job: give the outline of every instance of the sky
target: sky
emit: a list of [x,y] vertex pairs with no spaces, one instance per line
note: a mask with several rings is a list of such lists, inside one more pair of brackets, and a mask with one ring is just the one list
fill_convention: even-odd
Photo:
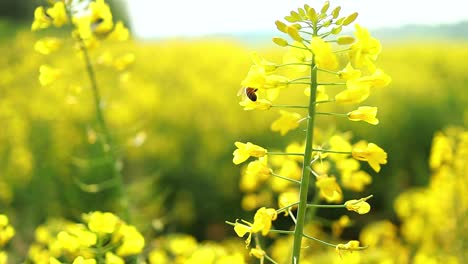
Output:
[[[291,11],[301,7],[306,3],[318,10],[320,9],[324,2],[323,0],[238,0],[231,1],[215,0],[184,0],[180,1],[154,0],[125,0],[129,12],[133,31],[136,36],[142,38],[180,37],[252,32],[275,30],[274,20],[282,19]],[[468,1],[463,0],[331,0],[331,8],[340,5],[342,9],[341,14],[350,14],[355,11],[359,13],[357,22],[367,28],[398,27],[407,24],[433,25],[454,23],[468,19]]]

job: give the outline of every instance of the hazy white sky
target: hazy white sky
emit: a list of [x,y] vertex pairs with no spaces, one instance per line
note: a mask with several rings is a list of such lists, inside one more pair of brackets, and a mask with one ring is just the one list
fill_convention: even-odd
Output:
[[[261,30],[266,31],[275,29],[274,21],[282,18],[292,10],[302,6],[306,3],[315,8],[320,9],[325,0],[233,0],[229,1],[217,0],[126,0],[134,32],[139,37],[162,37],[195,36],[218,33],[253,32]],[[389,27],[394,27],[406,24],[441,24],[457,22],[463,20],[468,20],[468,0],[335,0],[331,0],[331,7],[342,6],[341,14],[349,14],[355,11],[359,12],[358,23],[368,28]]]

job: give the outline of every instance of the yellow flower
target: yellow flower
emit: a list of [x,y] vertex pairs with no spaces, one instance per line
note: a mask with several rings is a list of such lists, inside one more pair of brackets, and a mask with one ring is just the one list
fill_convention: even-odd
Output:
[[[325,101],[329,99],[329,97],[327,93],[326,94],[325,86],[323,85],[319,85],[317,86],[316,97],[316,101]],[[304,94],[309,97],[310,95],[310,88],[305,88],[304,90]]]
[[443,164],[452,161],[454,155],[453,146],[453,142],[446,136],[442,132],[437,132],[433,138],[430,158],[429,159],[429,164],[431,169],[435,169],[439,168]]
[[114,232],[120,220],[118,217],[111,213],[107,212],[102,212],[96,211],[84,216],[84,217],[87,222],[89,228],[92,232],[99,233],[105,233],[109,234]]
[[254,223],[251,223],[244,220],[240,220],[245,224],[240,223],[236,220],[234,227],[236,234],[240,237],[244,237],[247,233],[249,234],[245,242],[247,247],[250,245],[252,233],[256,233],[261,232],[263,236],[267,235],[272,225],[272,221],[276,220],[277,216],[276,210],[272,208],[267,208],[263,207],[258,209],[254,217]]
[[252,225],[253,224],[243,220],[240,220],[246,224],[239,223],[236,219],[236,222],[234,226],[234,230],[238,236],[242,238],[243,237],[248,233],[248,236],[245,241],[247,247],[250,245],[252,232],[252,228],[251,227]]
[[311,43],[311,49],[315,56],[315,61],[316,65],[320,68],[332,70],[337,68],[338,66],[338,61],[335,53],[333,53],[332,49],[330,44],[324,41],[322,38],[318,37],[313,37]]
[[354,66],[359,68],[365,66],[369,68],[372,72],[375,67],[373,63],[378,57],[381,51],[381,45],[379,41],[371,36],[367,29],[363,28],[359,24],[355,24],[355,28],[356,30],[355,35],[357,39],[355,43],[351,45],[351,50],[349,53],[350,59]]
[[[289,66],[300,72],[303,72],[309,69],[310,69],[311,62],[312,58],[312,54],[309,50],[301,48],[296,48],[299,47],[303,47],[305,48],[303,44],[299,42],[295,41],[285,54],[283,58],[283,63],[286,64],[295,64]],[[299,65],[294,65],[297,64]]]
[[[61,262],[54,257],[50,257],[49,259],[49,263],[47,264],[61,264]],[[4,264],[1,262],[0,260],[0,264]]]
[[271,127],[272,131],[279,131],[282,136],[284,136],[287,132],[296,128],[299,126],[299,119],[300,121],[301,117],[299,114],[282,110],[280,110],[280,114],[281,116],[272,123]]
[[2,247],[12,239],[15,234],[15,230],[9,223],[8,218],[6,215],[0,214],[0,247]]
[[[362,87],[350,88],[346,89],[335,96],[335,99],[337,103],[359,103],[363,101],[369,97],[370,93],[370,91],[369,86],[360,86]],[[347,81],[348,84],[351,81]]]
[[54,26],[58,27],[62,26],[68,22],[68,18],[65,5],[63,1],[57,1],[53,6],[53,7],[47,9],[47,15],[48,15],[52,18]]
[[266,99],[259,99],[255,101],[253,101],[247,98],[246,98],[238,103],[245,108],[243,109],[246,110],[255,110],[253,109],[262,110],[268,110],[271,108],[272,104],[272,102]]
[[348,63],[346,67],[342,70],[338,72],[338,77],[345,80],[351,80],[358,79],[360,76],[361,78],[361,71],[353,68],[351,64],[352,63]]
[[267,74],[265,70],[265,67],[257,65],[252,65],[250,68],[248,73],[245,79],[240,84],[245,87],[249,87],[261,89],[270,89],[283,88],[287,86],[289,79],[281,75]]
[[52,24],[52,19],[46,12],[43,6],[40,6],[36,8],[34,12],[34,20],[31,27],[31,30],[34,31],[41,29],[44,29],[48,27]]
[[377,172],[379,172],[381,167],[380,164],[387,164],[387,153],[380,147],[373,143],[366,144],[365,142],[361,142],[355,145],[357,146],[352,150],[352,155],[355,159],[363,161],[367,161],[372,168]]
[[89,8],[91,11],[91,18],[90,22],[96,34],[104,34],[109,32],[112,30],[113,26],[112,14],[110,8],[107,3],[103,0],[98,0],[90,3]]
[[341,235],[345,227],[347,227],[351,225],[351,220],[347,215],[343,215],[337,220],[332,222],[332,226],[331,227],[333,236],[338,237]]
[[129,29],[124,26],[123,22],[119,21],[120,22],[117,22],[113,30],[109,35],[107,38],[110,40],[120,41],[124,41],[129,39]]
[[122,257],[124,257],[141,253],[144,247],[145,243],[144,238],[138,230],[133,226],[128,225],[123,223],[120,227],[114,237],[117,241],[121,241],[123,243],[116,249],[116,254]]
[[[299,200],[299,193],[297,189],[291,189],[284,192],[281,192],[278,197],[278,207],[281,208],[287,207],[292,205],[293,204],[298,202]],[[288,210],[286,210],[285,213],[286,217],[288,214]],[[291,209],[295,207],[298,207],[296,206],[292,206]]]
[[255,175],[258,178],[263,181],[264,180],[268,179],[272,172],[271,168],[268,167],[267,156],[262,156],[264,157],[261,157],[257,160],[249,163],[245,172],[245,174]]
[[105,264],[125,264],[125,261],[120,257],[116,255],[111,252],[106,252],[105,257]]
[[266,74],[270,74],[274,72],[277,68],[278,67],[276,64],[265,59],[260,57],[257,52],[252,52],[250,55],[251,59],[255,65],[259,66],[264,68]]
[[52,37],[47,37],[37,41],[34,46],[34,49],[38,52],[42,54],[47,55],[51,53],[59,48],[62,42],[60,39]]
[[128,53],[126,54],[121,56],[115,59],[113,65],[116,70],[121,71],[125,70],[127,67],[135,61],[135,55],[132,53]]
[[360,242],[356,240],[352,240],[345,244],[339,244],[336,246],[336,250],[338,254],[342,254],[340,252],[340,250],[347,250],[351,251],[359,248],[359,246]]
[[326,199],[327,202],[341,202],[343,198],[342,191],[340,187],[336,181],[336,178],[333,176],[330,177],[326,176],[320,176],[317,178],[316,185],[320,191],[320,195],[321,197]]
[[358,192],[362,192],[367,185],[371,183],[372,183],[372,178],[369,174],[364,171],[360,170],[361,171],[349,172],[342,172],[341,177],[342,181],[341,182],[344,188],[354,191]]
[[73,253],[77,252],[80,246],[80,242],[78,238],[78,237],[71,235],[67,232],[66,231],[62,231],[57,234],[57,244],[59,248],[63,249],[68,252]]
[[377,107],[361,106],[356,110],[352,111],[347,114],[350,121],[364,121],[374,125],[378,125],[379,121],[376,117],[377,112],[378,108]]
[[265,181],[271,174],[272,170],[268,167],[267,160],[267,156],[264,156],[255,161],[249,163],[246,169],[242,174],[240,182],[240,189],[245,192],[249,192],[254,191],[257,189],[261,182]]
[[72,264],[95,264],[97,263],[95,259],[85,259],[81,256],[79,256],[75,258]]
[[365,86],[369,86],[369,88],[381,88],[385,87],[390,84],[391,80],[392,80],[390,76],[386,74],[383,70],[379,69],[376,69],[370,76],[366,76],[351,80],[351,82],[347,83],[347,87],[354,87]]
[[263,207],[259,209],[258,209],[254,217],[254,222],[252,226],[252,231],[253,233],[260,232],[261,230],[262,236],[266,236],[271,228],[272,224],[272,221],[276,220],[277,216],[276,210],[272,208],[267,208]]
[[264,156],[267,154],[267,150],[250,142],[245,143],[239,142],[235,142],[235,146],[238,148],[233,152],[233,163],[237,165],[245,161],[250,157],[257,157],[259,158]]
[[155,249],[150,252],[148,257],[149,259],[149,263],[152,264],[166,264],[170,263],[169,260],[169,259],[165,251],[161,249]]
[[347,210],[356,212],[359,214],[365,214],[369,212],[371,208],[370,205],[364,200],[368,200],[365,198],[361,198],[363,199],[355,200],[349,200],[345,202],[345,206]]
[[257,246],[256,248],[251,249],[249,255],[254,256],[262,261],[263,261],[264,258],[266,254],[264,250],[263,250]]
[[[329,140],[330,149],[334,151],[343,152],[349,152],[353,149],[349,141],[346,137],[347,136],[337,135],[333,135]],[[336,161],[344,159],[348,157],[348,155],[339,154],[335,153],[329,153],[328,156],[332,159]]]
[[50,84],[56,80],[57,79],[58,79],[61,74],[61,70],[60,70],[53,68],[48,65],[42,65],[39,70],[40,74],[39,77],[39,81],[42,86],[46,86]]

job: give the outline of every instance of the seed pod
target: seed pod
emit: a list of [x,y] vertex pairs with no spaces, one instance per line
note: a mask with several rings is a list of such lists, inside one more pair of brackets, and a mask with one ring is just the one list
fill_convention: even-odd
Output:
[[285,47],[289,44],[288,43],[285,39],[278,37],[273,37],[272,41],[279,46],[284,47]]
[[346,17],[343,22],[343,26],[344,24],[345,26],[350,24],[350,23],[354,22],[358,15],[358,13],[356,12]]

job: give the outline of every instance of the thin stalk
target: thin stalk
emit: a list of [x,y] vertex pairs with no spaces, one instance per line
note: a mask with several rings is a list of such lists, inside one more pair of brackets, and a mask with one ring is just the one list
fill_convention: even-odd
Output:
[[337,151],[322,149],[317,149],[313,148],[312,150],[314,151],[327,153],[342,154],[352,154],[351,152],[343,151]]
[[[301,247],[307,207],[307,200],[310,178],[310,173],[307,167],[309,165],[312,155],[312,146],[314,131],[314,127],[316,104],[315,105],[318,84],[317,81],[317,69],[315,63],[315,56],[312,57],[311,72],[309,107],[308,114],[309,116],[307,126],[305,149],[301,180],[298,210],[297,213],[297,223],[294,232],[294,240],[292,256],[292,263],[298,264],[300,259]],[[314,37],[317,33],[316,28],[314,28]]]
[[278,174],[274,173],[272,173],[272,175],[278,178],[288,181],[298,184],[300,184],[300,181],[297,181],[297,180],[282,176]]
[[98,87],[95,72],[90,58],[89,53],[84,41],[81,37],[78,37],[78,41],[82,52],[87,72],[92,89],[95,108],[95,112],[97,121],[103,133],[102,135],[103,145],[109,148],[109,156],[112,162],[113,176],[115,178],[117,191],[120,199],[120,204],[122,212],[122,218],[128,222],[130,217],[128,205],[128,199],[124,187],[123,176],[121,173],[121,159],[118,155],[115,148],[112,137],[107,125],[102,108],[103,103],[101,97]]
[[287,155],[296,156],[302,156],[305,154],[303,153],[297,153],[289,152],[291,153],[285,152],[267,152],[268,155],[284,155],[289,156]]
[[348,116],[348,114],[346,113],[341,113],[325,112],[316,112],[316,114],[321,115],[326,115],[341,116]]
[[308,106],[291,105],[273,105],[270,107],[283,108],[295,108],[304,109],[308,109]]

